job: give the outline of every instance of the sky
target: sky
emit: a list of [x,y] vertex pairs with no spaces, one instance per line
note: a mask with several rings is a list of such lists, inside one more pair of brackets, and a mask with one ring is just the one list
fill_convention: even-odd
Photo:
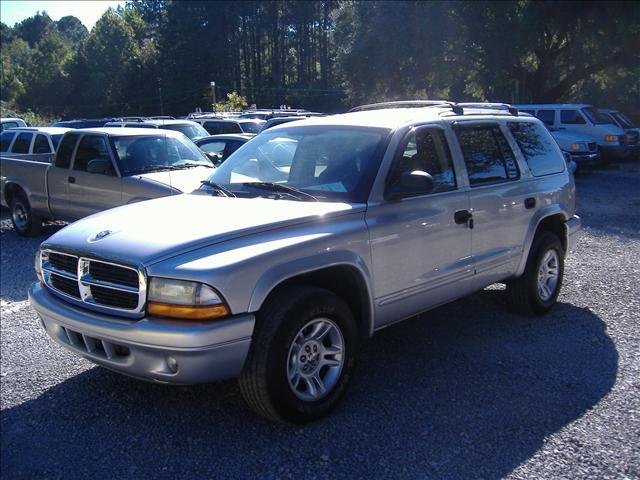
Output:
[[71,1],[45,0],[36,1],[26,0],[0,0],[0,20],[7,25],[13,27],[15,23],[32,16],[38,11],[46,11],[53,21],[65,16],[72,15],[76,17],[90,30],[95,23],[106,10],[110,7],[116,8],[119,5],[124,5],[126,1],[109,1],[97,0],[83,1],[79,0]]

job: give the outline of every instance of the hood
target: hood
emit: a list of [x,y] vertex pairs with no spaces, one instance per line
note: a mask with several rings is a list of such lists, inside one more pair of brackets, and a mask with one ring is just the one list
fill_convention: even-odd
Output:
[[209,245],[263,231],[311,221],[326,221],[326,217],[364,210],[364,205],[354,206],[342,203],[316,202],[307,202],[258,198],[247,199],[185,194],[146,201],[112,209],[82,219],[62,229],[43,243],[43,247],[50,247],[128,263],[145,265],[180,254],[198,247]]
[[587,135],[572,132],[557,130],[554,131],[551,131],[552,136],[558,141],[563,140],[566,142],[593,142],[596,140],[592,137]]
[[135,177],[146,179],[154,182],[163,184],[174,188],[185,193],[189,193],[201,186],[200,181],[205,180],[214,172],[212,168],[202,166],[202,167],[187,168],[183,170],[163,171],[151,172],[135,175]]

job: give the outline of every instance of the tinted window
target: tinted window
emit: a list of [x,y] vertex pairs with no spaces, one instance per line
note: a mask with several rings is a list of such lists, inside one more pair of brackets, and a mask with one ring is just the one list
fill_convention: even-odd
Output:
[[25,154],[29,153],[29,149],[33,134],[24,132],[18,134],[18,136],[14,142],[10,152],[14,153]]
[[456,132],[464,158],[471,186],[504,181],[518,177],[518,172],[514,156],[503,134],[497,126],[465,126],[456,128]]
[[555,111],[553,110],[538,110],[536,117],[539,119],[544,123],[550,126],[554,124]]
[[19,126],[17,122],[9,121],[10,122],[5,122],[1,124],[0,123],[1,129],[5,129],[16,128]]
[[58,134],[56,135],[52,135],[51,138],[53,145],[54,151],[57,150],[58,146],[63,135],[64,134]]
[[46,136],[39,133],[36,137],[34,144],[33,151],[34,154],[42,154],[51,153],[51,151],[48,140]]
[[585,124],[586,122],[584,118],[580,114],[577,110],[561,110],[560,117],[561,123],[566,124]]
[[17,132],[12,132],[6,131],[1,134],[0,139],[0,151],[4,152],[8,151],[10,145],[16,133]]
[[605,124],[610,123],[615,124],[612,118],[603,115],[595,109],[588,107],[581,110],[584,114],[592,123],[597,124]]
[[68,134],[63,137],[58,148],[55,160],[55,166],[62,168],[69,168],[71,161],[71,157],[79,136],[80,135],[74,134]]
[[222,132],[222,125],[218,122],[204,122],[204,127],[207,132],[212,135],[221,134]]
[[449,148],[442,131],[435,129],[428,129],[424,128],[410,134],[402,155],[394,167],[389,178],[389,183],[397,182],[402,174],[406,172],[421,171],[429,173],[434,178],[434,193],[456,189],[456,180]]
[[227,144],[226,157],[230,156],[230,155],[242,146],[246,142],[239,141],[233,140],[235,141],[229,141]]
[[237,123],[229,122],[224,122],[223,127],[223,133],[242,133],[242,129],[240,127]]
[[110,159],[105,139],[101,136],[85,135],[80,142],[75,157],[73,168],[74,170],[87,171],[88,163],[92,160],[100,159],[110,161]]
[[252,133],[256,134],[258,133],[260,129],[261,123],[255,122],[242,122],[240,125],[244,133]]
[[563,156],[559,153],[555,142],[548,132],[541,126],[537,124],[528,122],[510,122],[508,126],[525,158],[531,171],[534,176],[539,176],[563,172],[565,163]]

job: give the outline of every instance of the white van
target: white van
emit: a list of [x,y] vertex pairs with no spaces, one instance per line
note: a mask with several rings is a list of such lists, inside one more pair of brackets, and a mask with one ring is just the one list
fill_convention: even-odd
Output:
[[600,152],[604,158],[626,158],[630,154],[625,131],[616,125],[610,123],[609,119],[600,114],[593,106],[586,104],[523,104],[515,106],[521,111],[534,115],[542,121],[552,130],[563,130],[592,137],[598,145]]

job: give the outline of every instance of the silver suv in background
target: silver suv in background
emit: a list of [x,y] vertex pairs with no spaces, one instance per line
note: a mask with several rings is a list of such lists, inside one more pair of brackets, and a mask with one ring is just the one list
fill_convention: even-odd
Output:
[[440,101],[412,101],[364,106],[350,113],[277,126],[258,135],[234,153],[193,193],[144,202],[103,212],[70,225],[43,242],[35,260],[38,280],[28,295],[48,335],[64,347],[100,365],[128,375],[161,383],[188,384],[238,377],[244,399],[255,412],[275,422],[305,423],[328,413],[343,396],[354,373],[359,344],[380,329],[498,282],[505,282],[507,302],[518,312],[542,316],[554,307],[563,281],[565,256],[573,247],[581,221],[575,214],[575,186],[558,145],[541,122],[510,107],[475,107]]
[[34,161],[47,163],[51,163],[58,145],[64,133],[70,130],[69,128],[55,127],[24,127],[20,128],[14,128],[3,131],[0,135],[0,156],[17,159]]

